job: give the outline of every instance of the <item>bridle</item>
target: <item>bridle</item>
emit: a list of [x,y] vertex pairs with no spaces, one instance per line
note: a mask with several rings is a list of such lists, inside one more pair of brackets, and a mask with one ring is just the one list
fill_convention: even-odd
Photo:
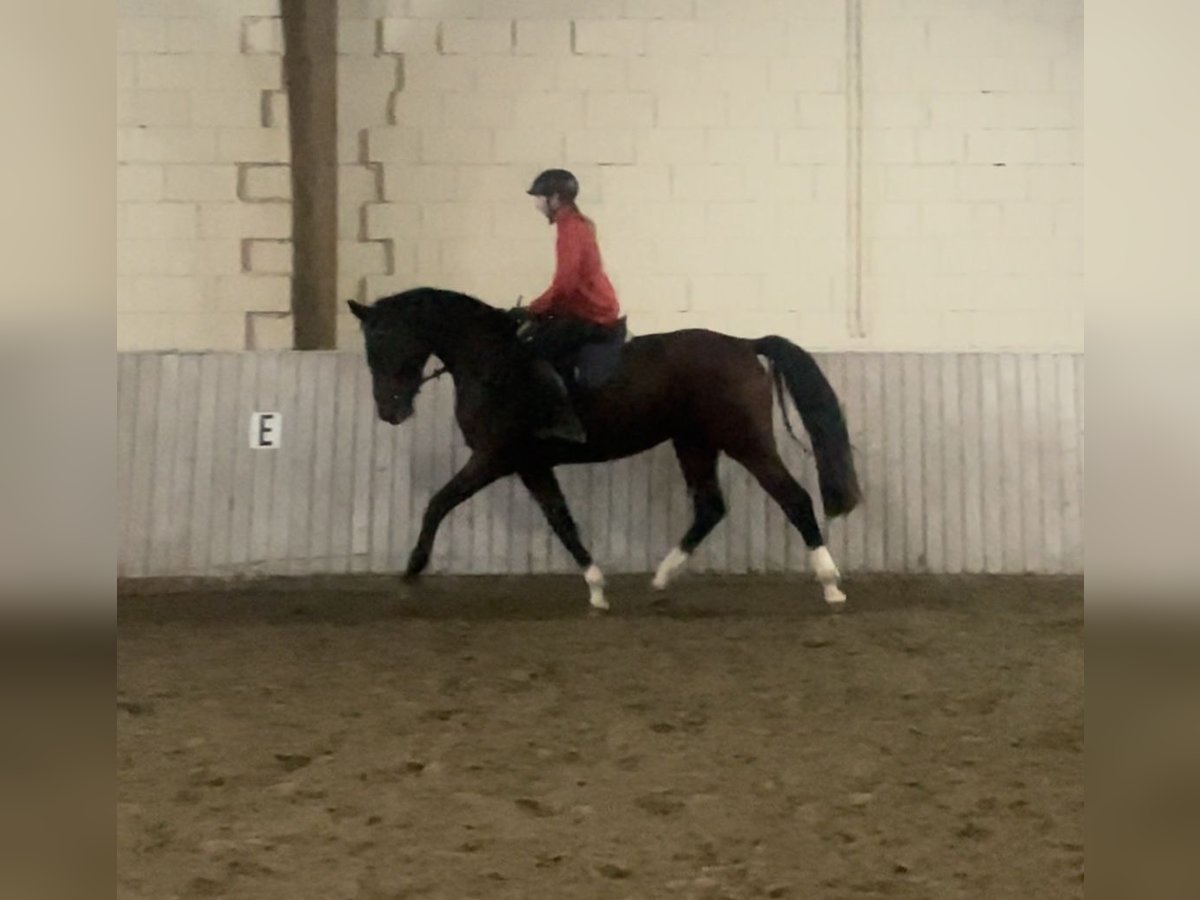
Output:
[[447,369],[445,366],[441,366],[428,375],[423,377],[420,383],[423,385],[428,382],[436,379],[447,373]]

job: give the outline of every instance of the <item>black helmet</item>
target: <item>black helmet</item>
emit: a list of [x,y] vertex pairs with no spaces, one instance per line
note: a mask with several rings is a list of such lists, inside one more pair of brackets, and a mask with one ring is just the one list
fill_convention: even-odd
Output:
[[569,202],[574,201],[578,193],[579,186],[576,177],[570,172],[563,169],[549,169],[540,173],[534,180],[527,193],[531,195],[548,197],[556,195]]

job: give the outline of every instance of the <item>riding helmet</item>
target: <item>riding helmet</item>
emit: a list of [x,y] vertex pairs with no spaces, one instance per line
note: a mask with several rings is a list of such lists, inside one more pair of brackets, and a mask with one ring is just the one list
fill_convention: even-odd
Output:
[[556,195],[569,202],[574,200],[578,194],[579,186],[577,179],[572,173],[564,169],[549,169],[540,173],[534,180],[527,193],[531,195],[548,197]]

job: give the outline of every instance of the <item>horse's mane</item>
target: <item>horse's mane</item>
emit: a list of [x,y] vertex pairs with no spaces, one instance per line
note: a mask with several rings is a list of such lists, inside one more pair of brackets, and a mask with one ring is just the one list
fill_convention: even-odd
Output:
[[454,291],[428,287],[418,287],[378,299],[371,308],[386,316],[400,315],[427,327],[449,328],[457,330],[463,327],[482,328],[491,331],[514,332],[514,323],[506,312],[469,295]]

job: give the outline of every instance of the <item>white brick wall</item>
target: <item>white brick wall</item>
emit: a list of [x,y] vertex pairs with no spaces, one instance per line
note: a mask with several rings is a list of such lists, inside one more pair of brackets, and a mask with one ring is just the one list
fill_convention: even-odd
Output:
[[438,45],[441,53],[450,54],[480,55],[489,54],[509,54],[513,46],[513,22],[509,20],[451,20],[443,23],[439,35]]
[[1065,209],[1081,210],[1082,87],[1074,77],[1082,63],[1082,3],[1077,0],[1052,0],[1041,4],[987,2],[947,8],[934,4],[872,3],[862,29],[865,64],[864,157],[882,177],[883,202],[866,192],[863,224],[865,275],[864,304],[870,309],[872,343],[888,348],[922,344],[918,321],[937,339],[927,341],[932,348],[986,348],[1082,349],[1082,268],[1070,224],[1059,230],[1059,197]]
[[[440,22],[405,18],[407,0],[367,0],[363,2],[339,1],[338,120],[339,138],[338,258],[338,342],[345,345],[357,335],[358,323],[346,310],[342,298],[365,298],[364,283],[389,272],[403,236],[397,213],[404,208],[392,205],[392,219],[378,217],[389,182],[408,187],[398,172],[415,173],[420,151],[419,123],[438,128],[444,127],[442,91],[401,91],[420,68],[417,58],[450,64],[466,63],[469,76],[464,88],[473,87],[473,56],[439,57]],[[376,155],[409,162],[389,172],[369,161]],[[408,197],[393,189],[391,199],[404,200],[411,212],[419,212]]]
[[187,3],[132,0],[121,5],[118,34],[119,69],[118,128],[118,348],[243,349],[249,333],[249,315],[286,312],[290,301],[290,183],[287,164],[289,152],[282,89],[282,36],[277,0],[246,0],[237,4],[209,0]]
[[572,53],[572,26],[570,22],[558,21],[516,20],[515,25],[516,42],[513,51],[519,55],[540,56],[551,55],[564,55]]
[[611,21],[581,21],[574,24],[573,52],[584,55],[594,55],[623,57],[645,53],[646,37],[646,29],[642,21],[614,20]]
[[[819,349],[1079,349],[1082,344],[1082,1],[944,3],[891,0],[863,3],[862,244],[850,246],[846,7],[840,0],[339,0],[340,291],[363,298],[424,282],[472,290],[495,304],[539,293],[553,270],[553,236],[523,192],[539,168],[564,164],[582,178],[581,204],[599,224],[603,252],[635,332],[697,324],[740,333],[780,331]],[[171,2],[129,0],[122,6],[118,71],[121,223],[122,339],[128,343],[275,340],[289,324],[279,313],[279,286],[290,270],[290,193],[277,0]],[[864,339],[850,334],[854,260],[860,252]],[[357,342],[357,325],[341,314],[341,341]]]
[[[431,53],[436,51],[438,28],[436,22],[407,19],[388,19],[381,20],[379,26],[381,38],[380,47],[384,53]],[[357,22],[346,14],[346,5],[342,5],[342,17],[338,27],[348,24],[352,26]]]
[[161,197],[165,201],[202,201],[231,202],[237,200],[237,189],[238,173],[235,167],[224,165],[206,165],[180,166],[163,167],[165,182]]
[[862,295],[867,338],[850,337],[848,216],[846,10],[841,0],[643,0],[638,2],[414,0],[379,26],[384,52],[402,54],[403,83],[393,98],[394,126],[369,126],[369,160],[383,169],[383,195],[366,209],[367,237],[412,245],[395,256],[396,271],[366,281],[367,289],[395,290],[416,276],[450,286],[471,286],[497,304],[540,291],[552,268],[553,240],[522,192],[541,167],[565,165],[582,177],[581,205],[598,221],[604,254],[635,331],[703,324],[741,333],[756,329],[780,331],[827,348],[934,349],[1080,346],[1081,2],[1060,0],[1021,6],[1002,0],[959,5],[892,1],[863,4]]
[[203,204],[199,206],[199,235],[203,238],[238,238],[242,239],[259,238],[290,239],[292,233],[290,206],[280,203],[254,203],[233,202]]
[[281,240],[247,240],[244,245],[245,263],[249,270],[257,273],[287,275],[291,274],[293,266],[291,241]]
[[259,165],[255,164],[244,164],[239,167],[239,184],[238,191],[240,199],[247,202],[273,202],[290,201],[292,192],[290,166],[278,164]]

